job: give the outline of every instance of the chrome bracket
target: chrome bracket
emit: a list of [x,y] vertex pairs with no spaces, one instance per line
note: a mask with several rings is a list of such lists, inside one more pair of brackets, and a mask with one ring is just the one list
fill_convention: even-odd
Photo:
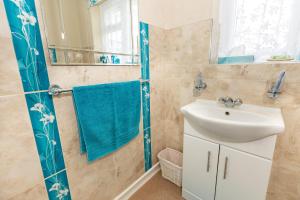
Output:
[[61,92],[62,88],[58,85],[54,84],[55,85],[52,85],[49,87],[48,94],[52,96],[58,96]]

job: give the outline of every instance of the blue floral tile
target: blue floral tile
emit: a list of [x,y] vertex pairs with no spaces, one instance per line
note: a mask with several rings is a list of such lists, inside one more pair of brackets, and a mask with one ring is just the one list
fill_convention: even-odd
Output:
[[[151,140],[151,135],[150,108],[150,82],[143,82],[142,85],[142,94],[143,112],[144,144],[145,169],[146,171],[150,169],[152,166],[152,161]],[[140,23],[140,37],[141,59],[141,76],[143,80],[149,80],[150,78],[149,57],[149,29],[148,24],[141,22]]]
[[68,182],[67,175],[65,170],[63,170],[63,171],[46,179],[45,181],[46,187],[48,194],[49,199],[52,200],[71,200],[71,196]]
[[152,164],[152,156],[151,139],[151,128],[148,128],[144,130],[144,151],[145,165],[144,163],[145,167],[145,169],[147,172],[150,168],[151,170]]
[[140,23],[140,39],[141,57],[141,71],[142,79],[147,80],[151,79],[150,78],[150,75],[149,70],[150,72],[149,63],[149,29],[148,24],[141,22]]
[[146,171],[150,169],[152,166],[152,160],[151,141],[151,133],[150,110],[150,86],[149,82],[143,82],[142,85],[142,92],[143,112],[143,116],[144,136],[144,149],[145,165],[145,169]]
[[149,82],[143,82],[142,85],[142,97],[143,107],[143,121],[144,129],[150,128],[151,124],[150,119],[150,86]]
[[39,27],[36,14],[36,10],[34,0],[4,0],[4,3],[9,24],[11,31],[13,43],[15,48],[15,52],[23,85],[24,91],[27,92],[42,90],[48,89],[49,83],[46,64],[43,50]]
[[34,134],[40,160],[44,176],[46,178],[64,169],[65,167],[59,135],[56,119],[56,117],[53,105],[52,97],[46,93],[36,93],[25,95],[33,129]]

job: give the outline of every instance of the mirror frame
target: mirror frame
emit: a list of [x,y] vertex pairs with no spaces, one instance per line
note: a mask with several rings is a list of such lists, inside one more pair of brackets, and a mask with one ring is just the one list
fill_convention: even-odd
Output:
[[[138,35],[136,39],[137,41],[137,54],[128,54],[109,52],[105,52],[97,50],[89,49],[79,49],[73,48],[75,49],[69,48],[73,51],[82,51],[95,53],[102,54],[110,55],[114,54],[123,55],[134,57],[137,57],[137,63],[129,64],[119,64],[107,63],[109,64],[101,63],[55,63],[52,61],[51,54],[51,47],[49,44],[48,33],[48,29],[46,25],[46,19],[44,10],[44,6],[42,1],[39,1],[40,6],[41,18],[42,18],[43,30],[45,37],[46,45],[45,43],[48,52],[48,56],[49,62],[51,66],[141,66],[140,49],[140,17],[139,0],[135,0],[137,5],[137,15],[138,21],[137,25]],[[131,20],[130,26],[131,24],[131,30],[133,30],[132,10],[132,6],[133,0],[129,0],[130,4]],[[131,33],[132,43],[134,43],[134,40],[132,32]],[[104,2],[108,0],[103,0],[103,2]],[[60,48],[55,47],[58,49]],[[44,50],[45,52],[45,47]]]

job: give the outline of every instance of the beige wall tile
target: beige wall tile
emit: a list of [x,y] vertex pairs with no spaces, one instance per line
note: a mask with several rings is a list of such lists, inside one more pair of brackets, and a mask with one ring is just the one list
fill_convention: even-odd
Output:
[[15,96],[0,97],[0,125],[1,129],[0,136],[0,145],[1,149],[0,154],[0,158],[1,162],[0,167],[0,182],[2,183],[0,193],[0,199],[8,199],[18,194],[26,192],[38,184],[43,182],[43,177],[33,133],[25,101],[25,97],[21,95]]
[[44,183],[41,183],[29,189],[24,192],[20,193],[9,199],[10,200],[43,200],[48,200],[47,192],[46,192]]
[[105,83],[127,81],[140,79],[140,66],[48,66],[49,79],[52,84],[57,84],[64,88],[71,88],[75,86],[88,85]]
[[[7,38],[3,37],[0,36],[0,96],[15,94],[21,94],[23,91],[21,80],[20,78],[18,65],[17,63],[11,38]],[[3,11],[1,10],[0,10],[1,13]],[[1,1],[2,5],[3,1]]]
[[22,84],[20,78],[18,64],[16,58],[12,41],[11,36],[10,29],[8,23],[4,6],[4,1],[0,1],[0,14],[1,18],[0,27],[1,27],[0,34],[0,96],[15,94],[19,94],[23,92]]

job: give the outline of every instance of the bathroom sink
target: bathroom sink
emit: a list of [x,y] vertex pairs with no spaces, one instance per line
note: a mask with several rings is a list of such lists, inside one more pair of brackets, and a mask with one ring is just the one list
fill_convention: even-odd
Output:
[[202,100],[198,100],[181,108],[181,110],[187,120],[193,128],[210,138],[228,142],[249,142],[261,139],[270,136],[279,134],[283,132],[285,128],[281,110],[277,108],[271,108],[244,104],[238,107],[232,108],[228,108],[221,104],[215,101]]

